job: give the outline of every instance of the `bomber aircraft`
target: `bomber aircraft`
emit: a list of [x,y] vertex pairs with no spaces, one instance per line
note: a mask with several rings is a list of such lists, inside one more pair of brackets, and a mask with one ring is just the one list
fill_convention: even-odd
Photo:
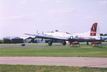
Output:
[[31,34],[25,33],[25,35],[34,36],[36,38],[49,39],[48,44],[50,47],[54,41],[58,41],[62,43],[64,45],[66,45],[67,40],[69,44],[70,44],[75,41],[82,42],[90,42],[94,41],[101,40],[100,36],[101,35],[97,34],[97,27],[98,23],[95,22],[95,24],[94,22],[90,30],[90,31],[83,33],[77,33],[71,34],[67,32],[58,32],[60,31],[50,32],[43,33]]

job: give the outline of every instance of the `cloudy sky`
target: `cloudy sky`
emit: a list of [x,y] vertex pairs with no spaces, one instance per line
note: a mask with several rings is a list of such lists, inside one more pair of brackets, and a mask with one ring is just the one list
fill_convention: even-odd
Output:
[[99,31],[105,33],[107,33],[107,0],[0,0],[0,37],[13,36],[24,36],[24,33],[36,33],[37,31],[42,32],[47,32],[52,31],[57,29],[60,31],[73,33],[76,32],[84,32],[89,31],[92,24],[92,23],[97,22],[98,22],[99,26]]

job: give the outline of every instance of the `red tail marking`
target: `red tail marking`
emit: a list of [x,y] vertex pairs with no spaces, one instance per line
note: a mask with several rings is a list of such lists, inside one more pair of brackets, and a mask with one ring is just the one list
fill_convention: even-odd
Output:
[[96,36],[97,28],[97,24],[99,23],[94,23],[91,28],[90,35],[91,36]]

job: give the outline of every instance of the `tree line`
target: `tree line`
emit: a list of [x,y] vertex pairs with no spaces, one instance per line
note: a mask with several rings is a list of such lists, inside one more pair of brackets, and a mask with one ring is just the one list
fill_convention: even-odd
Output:
[[24,43],[24,39],[22,38],[17,37],[15,38],[11,38],[13,39],[7,38],[3,38],[3,40],[0,40],[0,43]]

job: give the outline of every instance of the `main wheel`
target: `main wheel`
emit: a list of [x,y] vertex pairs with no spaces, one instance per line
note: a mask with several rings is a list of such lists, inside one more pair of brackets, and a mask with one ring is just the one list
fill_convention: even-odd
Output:
[[52,41],[50,41],[52,40],[48,41],[48,45],[51,46],[52,46]]
[[66,45],[66,41],[64,41],[63,40],[62,45]]

